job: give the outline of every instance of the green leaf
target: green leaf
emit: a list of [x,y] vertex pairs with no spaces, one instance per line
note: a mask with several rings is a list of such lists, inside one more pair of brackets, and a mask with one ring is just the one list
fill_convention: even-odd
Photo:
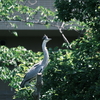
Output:
[[14,34],[17,38],[18,34],[18,33],[14,31],[12,34]]

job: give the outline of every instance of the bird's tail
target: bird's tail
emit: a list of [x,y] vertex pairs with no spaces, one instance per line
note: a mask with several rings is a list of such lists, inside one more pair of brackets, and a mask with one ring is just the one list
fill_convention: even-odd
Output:
[[23,80],[20,86],[22,89],[24,87],[25,83],[25,81]]

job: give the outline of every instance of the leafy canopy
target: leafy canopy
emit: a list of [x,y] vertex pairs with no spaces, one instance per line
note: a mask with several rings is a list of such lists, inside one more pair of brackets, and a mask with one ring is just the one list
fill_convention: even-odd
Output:
[[[41,100],[55,100],[53,99],[62,100],[99,100],[100,98],[100,34],[100,27],[99,29],[100,23],[100,4],[99,0],[70,0],[55,0],[55,5],[57,9],[57,15],[60,20],[65,21],[69,21],[74,18],[84,23],[88,26],[85,33],[84,32],[84,36],[77,39],[71,43],[72,47],[73,50],[62,49],[58,48],[49,50],[50,54],[50,62],[43,75],[44,85],[42,89]],[[27,66],[31,67],[31,65],[41,59],[42,59],[42,53],[37,54],[32,52],[33,51],[27,51],[25,48],[21,47],[8,49],[7,47],[1,47],[0,50],[1,54],[0,58],[1,66],[0,64],[0,69],[2,69],[2,72],[0,72],[0,78],[3,80],[9,80],[10,84],[9,85],[15,88],[18,97],[22,99],[23,98],[27,100],[32,100],[32,94],[33,90],[28,87],[26,88],[20,89],[19,85],[24,75],[24,74],[28,68]],[[6,67],[11,65],[16,67],[12,70],[8,70],[10,69]]]
[[[67,22],[74,18],[75,19],[80,20],[78,21],[83,22],[88,25],[88,26],[85,33],[84,32],[84,36],[77,39],[71,43],[73,50],[68,52],[68,50],[62,50],[59,49],[54,52],[54,50],[52,51],[51,58],[52,60],[44,76],[44,83],[45,83],[44,87],[44,91],[45,95],[41,98],[43,98],[43,100],[47,99],[48,100],[54,99],[61,100],[99,100],[100,96],[99,95],[100,91],[99,87],[100,87],[100,44],[100,27],[99,29],[100,23],[99,24],[100,16],[100,2],[97,0],[56,0],[55,3],[55,5],[57,9],[57,15],[59,20]],[[61,53],[61,59],[59,62],[60,55]],[[69,56],[70,53],[70,58]]]
[[75,19],[83,23],[83,22],[88,26],[84,34],[84,36],[77,39],[71,43],[73,50],[71,51],[59,49],[57,50],[52,50],[51,57],[51,62],[45,73],[44,78],[44,84],[45,82],[43,93],[46,95],[43,95],[42,99],[45,100],[45,99],[49,100],[53,99],[62,100],[99,100],[100,96],[99,95],[100,91],[99,87],[100,87],[100,43],[100,22],[99,24],[100,16],[100,1],[98,0],[56,0],[55,3],[55,5],[57,9],[57,15],[59,20],[67,22],[68,20],[70,23],[71,19]]
[[33,26],[35,22],[37,25],[37,23],[47,25],[47,28],[55,19],[55,13],[50,10],[46,8],[41,6],[41,5],[34,8],[33,6],[33,8],[28,6],[26,3],[28,1],[22,0],[8,0],[4,1],[6,0],[1,0],[0,3],[0,21],[2,21],[9,22],[12,27],[17,28],[19,27],[13,22],[16,21],[24,22],[29,26]]
[[[10,48],[10,49],[4,46],[0,46],[0,80],[3,80],[4,82],[8,81],[9,83],[8,85],[13,88],[15,89],[16,94],[17,95],[13,97],[16,98],[26,98],[26,100],[32,100],[32,94],[34,90],[32,88],[28,87],[21,89],[20,86],[21,83],[25,74],[29,68],[33,67],[32,66],[43,58],[43,54],[40,52],[38,52],[36,53],[30,50],[28,50],[25,48],[20,46],[12,48]],[[34,87],[35,82],[36,81],[32,82],[32,83]]]

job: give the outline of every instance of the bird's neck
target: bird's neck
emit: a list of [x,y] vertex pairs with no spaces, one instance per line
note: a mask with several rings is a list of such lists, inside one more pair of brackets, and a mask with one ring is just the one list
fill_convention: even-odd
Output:
[[49,55],[48,51],[46,47],[46,42],[44,40],[42,44],[42,49],[44,54],[44,58],[42,62],[43,66],[46,67],[49,61]]

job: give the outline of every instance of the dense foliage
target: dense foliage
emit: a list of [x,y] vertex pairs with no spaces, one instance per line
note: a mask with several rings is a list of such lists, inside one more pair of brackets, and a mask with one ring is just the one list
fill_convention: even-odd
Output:
[[[57,8],[57,13],[58,19],[62,20],[63,21],[69,21],[73,18],[74,18],[88,25],[88,27],[85,32],[83,37],[81,37],[75,41],[72,42],[72,46],[73,50],[68,52],[68,50],[63,50],[59,49],[54,52],[55,51],[52,51],[51,58],[52,59],[50,64],[45,73],[44,78],[44,84],[45,82],[44,89],[45,95],[43,95],[42,99],[45,100],[45,99],[49,100],[53,99],[62,100],[99,100],[100,98],[99,93],[100,95],[100,27],[100,21],[99,23],[100,17],[100,2],[97,0],[91,0],[93,1],[87,0],[56,0],[55,5]],[[69,60],[67,57],[70,55]],[[64,53],[67,52],[69,53]]]
[[56,0],[55,3],[55,5],[57,9],[57,15],[60,20],[65,21],[70,21],[71,19],[76,18],[78,20],[87,22],[90,21],[94,21],[96,19],[100,18],[100,1],[98,0],[91,0],[93,1],[89,0]]
[[[100,27],[99,29],[100,25],[100,0],[91,0],[93,1],[89,0],[55,0],[55,6],[57,9],[57,13],[58,19],[60,19],[62,21],[68,22],[72,19],[75,19],[81,22],[82,24],[83,22],[87,25],[88,25],[89,28],[92,28],[93,31],[91,31],[95,34],[96,34],[100,35],[97,33],[100,33]],[[98,37],[97,35],[96,39]],[[100,36],[99,37],[100,39]]]
[[[26,0],[1,0],[0,3],[0,21],[5,22],[5,25],[9,25],[10,23],[11,27],[16,28],[18,28],[19,27],[17,23],[15,22],[20,22],[24,23],[30,27],[33,27],[35,23],[36,24],[45,25],[48,29],[51,26],[55,27],[59,29],[61,25],[61,21],[60,23],[58,19],[57,20],[58,16],[57,18],[56,13],[55,9],[56,10],[55,8],[54,11],[53,11],[42,6],[37,4],[32,6],[30,2],[29,4],[30,1]],[[84,25],[79,22],[73,19],[73,20],[70,21],[70,24],[69,22],[65,24],[63,28],[72,29],[72,27],[74,27],[74,29],[79,29],[75,26],[75,28],[74,25],[76,24],[78,26],[80,26],[81,30],[84,26],[85,27]],[[15,31],[13,34],[16,35]],[[38,1],[38,2],[40,1],[36,0],[34,1]]]
[[[45,70],[43,74],[44,85],[43,86],[41,93],[41,100],[49,100],[53,99],[62,100],[68,99],[69,100],[78,100],[76,99],[83,100],[90,99],[94,100],[98,100],[99,98],[100,88],[99,90],[100,84],[100,58],[100,54],[99,50],[100,46],[100,43],[93,42],[94,37],[92,40],[90,35],[87,40],[84,39],[88,37],[86,37],[79,39],[81,40],[78,39],[72,43],[73,48],[74,50],[72,51],[64,49],[54,48],[56,49],[49,49],[50,57],[50,62],[48,66]],[[2,69],[0,73],[0,79],[4,80],[5,81],[9,81],[9,85],[14,88],[16,92],[16,96],[15,97],[23,99],[30,100],[32,99],[32,94],[34,90],[31,89],[33,88],[27,87],[21,89],[20,86],[19,86],[25,73],[29,67],[30,67],[35,63],[42,59],[42,57],[43,57],[41,52],[35,53],[29,50],[27,50],[23,47],[20,47],[8,49],[7,47],[1,46],[0,50],[1,54],[0,60],[1,62],[0,69]],[[33,84],[34,86],[34,82],[32,82],[31,85]],[[12,67],[12,69],[8,69]],[[88,45],[88,49],[87,47]],[[83,49],[84,47],[84,51]]]
[[[26,100],[32,100],[32,93],[34,90],[32,88],[28,87],[26,87],[22,89],[20,87],[21,82],[24,76],[28,69],[34,65],[34,63],[36,63],[42,59],[42,57],[43,57],[41,52],[39,52],[35,53],[30,50],[25,49],[24,47],[20,47],[19,45],[19,47],[11,48],[10,49],[4,46],[1,46],[0,49],[0,79],[4,81],[8,81],[9,82],[9,86],[10,86],[15,89],[16,94],[17,95],[13,97],[16,98],[16,97],[19,98]],[[34,86],[35,82],[32,82],[34,88]]]
[[100,89],[100,40],[98,43],[96,39],[91,36],[94,34],[90,33],[86,33],[85,36],[79,39],[78,39],[72,43],[73,50],[72,51],[59,49],[55,51],[56,50],[52,50],[51,53],[51,57],[50,55],[51,62],[47,68],[43,78],[44,80],[44,85],[42,94],[43,92],[42,100],[49,100],[53,99],[62,100],[99,100],[100,96],[99,97]]
[[43,79],[44,81],[44,85],[41,93],[43,93],[43,94],[41,98],[43,99],[41,100],[55,100],[53,99],[61,100],[65,100],[65,97],[66,99],[68,95],[67,94],[68,89],[69,91],[70,86],[67,84],[69,84],[71,80],[70,81],[68,77],[71,75],[74,75],[74,69],[71,57],[72,52],[69,51],[64,49],[55,48],[54,50],[51,50],[50,57],[51,60],[49,66],[46,68]]
[[44,8],[44,7],[40,5],[36,7],[33,7],[33,8],[29,6],[30,4],[28,1],[24,0],[8,0],[4,1],[6,0],[1,0],[0,3],[0,21],[5,21],[6,23],[8,22],[12,27],[17,28],[18,28],[17,23],[16,25],[16,21],[23,22],[24,22],[29,26],[33,26],[35,22],[36,23],[43,24],[47,26],[47,28],[50,24],[51,23],[54,21],[55,17],[55,13],[46,8]]
[[[55,100],[53,99],[62,100],[99,100],[100,98],[100,27],[100,4],[99,0],[55,0],[55,5],[57,9],[57,15],[60,20],[65,21],[69,21],[74,18],[87,25],[87,30],[85,27],[86,33],[85,31],[84,36],[77,39],[71,43],[72,47],[72,50],[62,49],[58,48],[49,50],[50,56],[50,62],[48,66],[45,70],[43,74],[44,85],[41,92],[41,100]],[[35,53],[22,47],[13,48],[9,49],[7,47],[1,46],[0,49],[0,70],[0,79],[4,80],[9,81],[9,85],[16,89],[16,97],[23,98],[27,100],[32,100],[32,94],[33,90],[29,87],[26,87],[22,89],[19,86],[20,82],[21,82],[25,72],[27,71],[29,65],[30,68],[35,62],[37,62],[42,59],[42,54],[41,52]],[[9,65],[10,66],[14,67],[11,69],[9,69]],[[34,85],[34,81],[32,84]]]

